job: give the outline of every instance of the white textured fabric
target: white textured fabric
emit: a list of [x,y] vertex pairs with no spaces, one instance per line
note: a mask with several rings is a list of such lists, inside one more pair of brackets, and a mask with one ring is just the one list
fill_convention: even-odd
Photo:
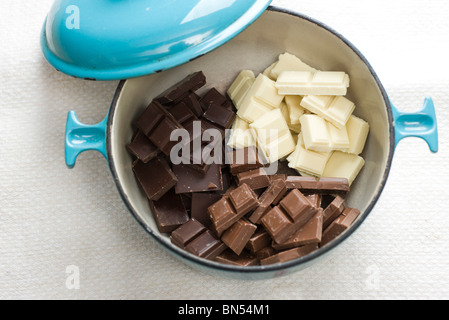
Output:
[[[431,96],[436,104],[440,138],[440,152],[433,155],[421,139],[406,139],[400,143],[396,151],[390,176],[381,198],[371,214],[355,234],[329,256],[303,271],[281,278],[257,281],[230,280],[203,274],[176,260],[151,239],[129,214],[117,191],[106,163],[100,154],[93,152],[82,153],[74,170],[67,170],[64,161],[64,134],[67,112],[74,109],[83,123],[97,123],[105,117],[118,82],[93,82],[74,79],[54,71],[42,57],[39,44],[39,32],[52,1],[3,0],[0,4],[0,69],[2,80],[0,93],[0,299],[9,299],[276,299],[449,299],[449,224],[448,203],[449,168],[447,164],[449,141],[448,127],[449,109],[449,2],[441,0],[317,1],[275,0],[273,4],[298,11],[323,22],[345,36],[366,56],[378,74],[393,102],[400,110],[412,111],[420,108],[426,96]],[[72,277],[79,270],[79,287],[73,287]]]

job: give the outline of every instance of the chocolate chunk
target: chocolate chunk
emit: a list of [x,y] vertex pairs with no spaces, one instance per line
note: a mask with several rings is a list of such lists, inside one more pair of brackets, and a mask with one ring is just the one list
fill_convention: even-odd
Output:
[[258,228],[255,233],[251,236],[245,247],[247,249],[252,253],[255,253],[266,247],[270,245],[272,241],[270,235],[262,228]]
[[174,104],[182,100],[186,97],[192,92],[197,90],[206,84],[206,78],[203,72],[199,71],[191,74],[173,86],[169,88],[154,99],[162,104]]
[[253,235],[257,228],[257,226],[242,218],[235,223],[228,229],[225,231],[221,237],[221,239],[232,251],[238,255],[242,252],[250,238]]
[[199,97],[194,93],[190,93],[183,101],[186,105],[197,117],[201,117],[204,111],[201,106],[201,105],[199,101]]
[[[229,129],[232,125],[234,121],[236,116],[234,112],[222,106],[215,103],[212,103],[207,110],[203,113],[202,119],[205,120],[214,127],[220,130],[224,133],[224,129]],[[223,137],[224,140],[224,134]]]
[[323,194],[316,193],[315,194],[311,194],[306,196],[306,197],[309,201],[315,208],[319,208],[321,207],[322,195]]
[[359,209],[351,208],[346,208],[341,215],[330,224],[324,231],[322,235],[322,239],[320,245],[323,246],[327,244],[336,238],[351,226],[360,213]]
[[266,213],[260,220],[262,224],[267,231],[275,242],[280,243],[284,242],[292,236],[295,232],[294,224],[286,214],[282,210],[278,205]]
[[257,257],[256,256],[245,251],[244,251],[239,255],[235,254],[232,250],[228,249],[224,251],[219,255],[215,258],[215,261],[226,264],[238,266],[251,266],[258,265],[259,261]]
[[248,186],[244,184],[230,192],[208,208],[208,211],[212,221],[212,225],[217,235],[221,236],[222,233],[240,219],[247,213],[257,207],[258,203],[257,197],[254,193]]
[[174,230],[171,234],[170,239],[172,243],[183,249],[193,240],[203,233],[207,230],[205,226],[198,221],[194,219],[190,219],[185,223]]
[[176,184],[178,180],[164,159],[160,157],[158,157],[145,163],[139,160],[135,161],[133,165],[133,171],[142,188],[147,196],[151,200],[158,200]]
[[287,188],[292,189],[298,189],[304,192],[311,192],[328,193],[332,194],[337,193],[345,194],[350,191],[348,180],[344,178],[323,178],[317,179],[313,177],[288,176],[286,182]]
[[152,101],[149,105],[141,114],[137,120],[136,125],[140,130],[143,133],[147,136],[151,133],[162,120],[167,116],[167,112],[159,102]]
[[148,139],[149,138],[138,129],[130,143],[126,145],[127,150],[136,157],[140,160],[145,163],[153,159],[159,154],[159,149]]
[[170,136],[171,138],[171,134],[174,130],[181,129],[185,129],[171,116],[166,116],[153,130],[148,136],[149,138],[165,155],[169,156],[171,151],[172,147],[179,143],[177,141],[171,141]]
[[226,245],[221,241],[215,238],[209,230],[206,231],[193,240],[186,246],[186,250],[191,253],[203,258],[213,260],[221,253],[226,249]]
[[235,209],[237,214],[242,216],[246,214],[257,207],[259,203],[257,197],[252,189],[246,184],[243,184],[234,190],[230,192],[229,197]]
[[174,106],[169,109],[170,114],[174,117],[177,122],[184,126],[186,124],[193,121],[198,120],[197,116],[193,113],[191,109],[183,102],[180,102]]
[[221,165],[217,164],[212,164],[205,174],[203,174],[197,170],[192,168],[188,165],[179,164],[181,165],[173,165],[173,170],[178,180],[178,181],[175,187],[176,193],[208,192],[209,191],[223,191],[223,183],[222,178]]
[[268,246],[259,250],[256,253],[257,258],[258,256],[259,261],[263,259],[267,258],[279,252],[276,250],[270,245],[271,246]]
[[317,208],[313,206],[303,194],[297,189],[293,189],[291,192],[280,201],[280,205],[293,221],[294,222],[299,225],[302,226],[317,212]]
[[221,199],[221,195],[217,193],[210,193],[206,192],[204,193],[193,193],[191,201],[191,217],[197,220],[202,223],[205,227],[210,228],[212,223],[208,211],[208,207]]
[[230,165],[230,170],[231,174],[236,175],[240,173],[249,171],[261,168],[264,166],[258,152],[257,148],[253,146],[245,148],[234,150],[227,154],[227,161]]
[[158,227],[159,231],[166,233],[172,231],[189,220],[189,217],[182,200],[180,195],[175,194],[174,190],[172,189],[165,193],[158,201],[150,201],[150,205]]
[[253,170],[249,171],[240,173],[236,175],[237,184],[239,185],[243,184],[247,184],[250,188],[255,189],[253,190],[268,187],[270,183],[270,181],[269,177],[266,172],[263,168]]
[[271,209],[271,205],[277,205],[279,201],[280,201],[287,191],[286,185],[284,180],[278,179],[279,180],[272,181],[270,185],[259,198],[259,207],[253,212],[249,218],[250,221],[254,223],[259,223],[260,218],[270,209]]
[[322,208],[320,208],[318,212],[302,227],[290,238],[284,242],[279,244],[275,243],[272,244],[275,249],[279,250],[283,250],[301,246],[311,244],[317,244],[321,242],[323,226],[323,221]]
[[204,96],[200,99],[200,103],[202,106],[203,110],[207,110],[210,106],[212,104],[216,104],[222,106],[227,106],[229,101],[228,102],[227,98],[220,93],[218,91],[216,88],[211,88],[207,93],[203,95]]
[[273,264],[278,263],[290,261],[304,256],[316,250],[319,247],[315,244],[310,244],[312,245],[308,245],[280,252],[263,259],[260,260],[260,264],[263,265]]
[[334,198],[334,200],[324,209],[323,214],[323,229],[326,229],[344,210],[346,206],[344,198],[338,196]]

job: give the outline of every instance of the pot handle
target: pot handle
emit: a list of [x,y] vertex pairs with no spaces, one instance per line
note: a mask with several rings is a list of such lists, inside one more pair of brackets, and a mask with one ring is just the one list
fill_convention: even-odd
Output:
[[426,141],[432,153],[438,152],[438,137],[437,122],[434,104],[432,98],[426,97],[422,110],[412,113],[399,112],[391,103],[394,121],[395,135],[395,146],[404,138],[411,137],[417,137]]
[[88,150],[95,150],[103,154],[103,155],[107,160],[106,143],[106,132],[108,115],[104,120],[97,124],[91,125],[84,124],[79,121],[74,111],[69,111],[67,118],[65,136],[65,161],[68,168],[73,168],[79,154]]

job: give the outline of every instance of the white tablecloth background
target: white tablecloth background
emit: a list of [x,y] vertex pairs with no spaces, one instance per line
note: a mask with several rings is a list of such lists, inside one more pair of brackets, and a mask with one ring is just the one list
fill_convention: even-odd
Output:
[[[105,117],[118,82],[96,82],[77,80],[57,72],[47,64],[40,51],[39,40],[41,26],[53,0],[3,0],[0,4],[0,73],[2,77],[0,88],[0,299],[329,299],[449,299],[449,229],[448,178],[449,58],[449,2],[442,0],[395,0],[363,1],[357,0],[323,1],[274,0],[273,4],[301,12],[325,23],[345,36],[363,53],[373,66],[395,105],[404,112],[418,110],[426,96],[431,96],[436,104],[440,138],[440,152],[433,155],[421,139],[405,139],[397,147],[389,179],[381,198],[373,211],[357,232],[327,257],[303,271],[271,280],[249,281],[231,280],[203,274],[179,262],[159,246],[136,222],[128,212],[117,191],[105,160],[96,152],[87,152],[80,156],[74,169],[67,169],[64,162],[64,134],[67,112],[74,109],[83,123],[97,123]],[[79,288],[70,289],[70,265],[79,269]]]

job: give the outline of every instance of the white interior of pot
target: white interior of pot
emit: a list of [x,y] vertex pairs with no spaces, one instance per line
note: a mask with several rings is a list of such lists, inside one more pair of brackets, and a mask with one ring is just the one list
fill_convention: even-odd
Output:
[[[133,175],[131,157],[124,146],[130,141],[134,129],[131,124],[147,106],[154,97],[192,72],[201,70],[206,74],[208,85],[206,89],[213,86],[224,93],[237,74],[243,69],[251,69],[256,72],[261,72],[277,59],[278,55],[287,51],[298,56],[305,62],[318,69],[325,70],[344,71],[350,75],[351,83],[347,97],[356,103],[354,114],[366,120],[370,125],[370,132],[363,155],[366,163],[360,174],[351,187],[351,191],[347,201],[349,206],[357,207],[365,215],[368,207],[379,193],[381,183],[386,170],[390,149],[390,139],[387,109],[381,91],[367,66],[353,50],[338,37],[314,22],[288,14],[275,11],[267,11],[252,25],[238,36],[223,46],[208,54],[189,63],[161,73],[145,77],[128,80],[125,84],[118,100],[110,129],[111,133],[110,137],[112,162],[125,198],[143,223],[159,235],[146,198]],[[169,242],[168,235],[161,234],[161,238]]]

